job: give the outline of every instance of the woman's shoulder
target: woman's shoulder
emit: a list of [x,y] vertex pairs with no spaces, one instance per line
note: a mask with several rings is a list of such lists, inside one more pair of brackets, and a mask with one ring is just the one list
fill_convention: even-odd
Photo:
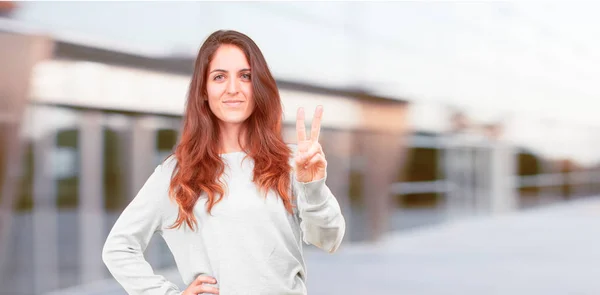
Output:
[[152,174],[151,178],[155,180],[152,181],[163,183],[170,183],[174,171],[176,167],[177,161],[175,156],[171,155],[163,161],[158,164],[155,168]]
[[168,217],[172,215],[177,212],[177,208],[176,204],[169,196],[169,190],[174,170],[175,170],[177,162],[175,155],[171,155],[163,161],[157,165],[154,172],[154,176],[155,181],[159,183],[158,186],[161,189],[157,189],[160,193],[160,197],[159,201],[163,214],[163,219]]
[[156,172],[168,174],[170,175],[175,170],[177,163],[177,159],[176,157],[173,153],[156,167]]

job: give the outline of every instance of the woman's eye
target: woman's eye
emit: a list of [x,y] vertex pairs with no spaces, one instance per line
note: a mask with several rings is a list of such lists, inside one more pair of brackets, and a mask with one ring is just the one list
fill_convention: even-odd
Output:
[[251,74],[249,73],[244,73],[243,75],[242,73],[242,78],[245,79],[250,80],[251,78]]
[[218,81],[218,80],[222,80],[224,77],[224,76],[220,74],[215,76],[214,75],[213,80]]

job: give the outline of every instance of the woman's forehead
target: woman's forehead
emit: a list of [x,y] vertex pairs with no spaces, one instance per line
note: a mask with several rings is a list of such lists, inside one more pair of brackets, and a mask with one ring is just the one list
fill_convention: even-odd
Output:
[[249,69],[249,65],[245,55],[243,51],[237,47],[232,45],[223,45],[217,49],[210,64],[210,70],[220,69],[227,71],[238,71],[244,69]]

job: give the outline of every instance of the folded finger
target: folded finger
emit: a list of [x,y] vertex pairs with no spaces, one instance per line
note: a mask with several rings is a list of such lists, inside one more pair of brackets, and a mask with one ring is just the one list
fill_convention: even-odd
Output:
[[304,165],[305,161],[305,159],[303,159],[302,154],[298,153],[295,157],[294,159],[295,161],[296,166],[298,167],[302,167]]
[[307,163],[306,166],[312,166],[320,163],[321,164],[324,166],[326,166],[326,161],[323,155],[319,153],[318,153],[311,157],[310,159]]
[[314,155],[318,154],[322,154],[322,148],[320,144],[316,142],[310,146],[308,150],[304,155],[305,160],[311,159]]
[[194,292],[194,294],[206,294],[204,293],[211,294],[219,294],[219,289],[217,288],[205,285],[199,285],[192,289],[192,292]]
[[200,284],[206,283],[211,284],[216,284],[216,282],[217,282],[215,278],[210,276],[201,275],[197,277],[196,276],[195,283]]

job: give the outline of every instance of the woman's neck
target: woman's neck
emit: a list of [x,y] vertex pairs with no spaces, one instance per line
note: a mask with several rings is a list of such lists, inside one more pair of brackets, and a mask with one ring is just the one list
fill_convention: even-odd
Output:
[[[221,125],[220,131],[221,135],[220,134],[221,142],[221,153],[229,153],[243,151],[242,145],[245,145],[245,137],[243,136],[245,133],[242,124],[238,124],[234,125]],[[242,146],[239,146],[241,142]]]

